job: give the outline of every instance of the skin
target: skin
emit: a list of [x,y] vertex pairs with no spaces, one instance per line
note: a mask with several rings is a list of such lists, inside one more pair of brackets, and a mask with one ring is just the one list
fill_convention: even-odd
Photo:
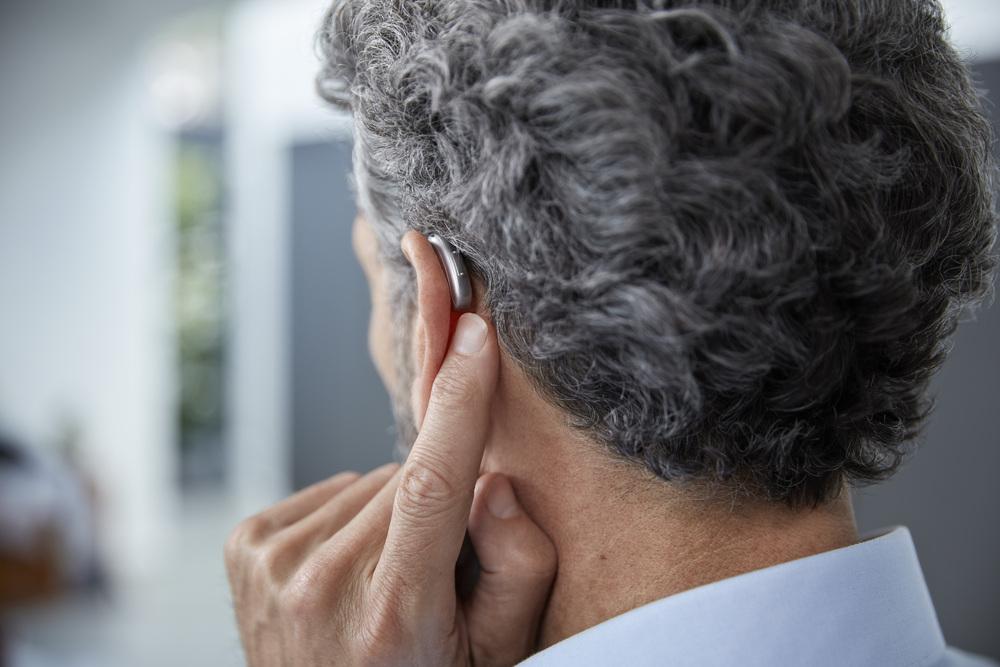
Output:
[[[415,230],[403,236],[402,247],[417,275],[417,311],[410,331],[412,368],[395,368],[389,297],[373,234],[364,216],[357,217],[353,232],[354,248],[371,288],[370,354],[391,396],[408,397],[419,433],[403,468],[384,467],[360,477],[355,472],[335,476],[241,523],[225,549],[238,623],[249,664],[512,664],[549,645],[635,607],[702,584],[854,543],[858,538],[848,492],[817,508],[796,510],[763,501],[739,501],[704,487],[666,483],[638,466],[614,459],[567,425],[564,415],[539,396],[516,364],[501,350],[483,303],[483,285],[473,279],[473,311],[488,327],[483,352],[470,358],[449,350],[459,318],[452,312],[446,278],[430,244]],[[458,598],[454,582],[455,565],[466,526],[483,572],[470,598]]]
[[[492,419],[490,408],[498,374],[498,344],[492,327],[477,314],[451,315],[444,275],[425,271],[437,259],[426,238],[411,238],[407,249],[420,272],[420,301],[434,300],[434,321],[423,326],[436,348],[420,354],[419,394],[413,403],[421,427],[404,466],[390,463],[363,476],[353,472],[342,473],[307,488],[238,524],[226,542],[225,559],[241,639],[249,665],[509,665],[530,654],[536,642],[538,624],[557,566],[552,541],[522,509],[506,476],[479,472]],[[474,591],[460,597],[456,589],[455,568],[467,530],[482,569]],[[384,339],[372,335],[371,348],[377,350]],[[380,286],[378,273],[369,273],[375,287]],[[375,314],[384,313],[384,304],[375,303]]]

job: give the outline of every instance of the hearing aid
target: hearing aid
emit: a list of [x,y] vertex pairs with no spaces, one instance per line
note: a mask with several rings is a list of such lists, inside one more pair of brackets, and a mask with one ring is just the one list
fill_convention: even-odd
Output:
[[450,290],[453,310],[460,312],[470,310],[472,291],[471,284],[466,266],[461,253],[448,241],[435,233],[427,235],[427,239],[433,247],[445,271]]

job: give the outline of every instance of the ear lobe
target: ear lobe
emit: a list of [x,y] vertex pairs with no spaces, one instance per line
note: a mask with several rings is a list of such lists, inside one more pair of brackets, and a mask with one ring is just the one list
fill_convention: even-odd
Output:
[[451,296],[446,276],[434,249],[424,236],[415,230],[410,230],[402,237],[401,248],[415,270],[417,282],[417,306],[412,358],[416,366],[411,393],[411,407],[418,431],[421,426],[430,396],[431,387],[446,354],[450,339],[460,314],[451,311]]

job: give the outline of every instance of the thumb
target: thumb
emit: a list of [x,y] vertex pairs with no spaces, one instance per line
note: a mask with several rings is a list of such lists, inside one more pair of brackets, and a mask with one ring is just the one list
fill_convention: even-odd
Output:
[[517,499],[508,479],[501,474],[487,473],[477,480],[468,531],[480,564],[479,579],[465,607],[466,620],[474,665],[513,665],[534,652],[539,623],[557,568],[557,558],[554,546],[546,534],[524,511]]

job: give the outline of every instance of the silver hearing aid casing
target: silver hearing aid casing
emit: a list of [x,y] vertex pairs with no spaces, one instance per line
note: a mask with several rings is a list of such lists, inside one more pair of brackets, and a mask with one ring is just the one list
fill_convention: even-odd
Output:
[[453,311],[465,311],[469,309],[471,304],[472,291],[470,279],[463,259],[461,254],[450,242],[436,234],[432,233],[426,237],[435,250],[445,270],[449,284]]

